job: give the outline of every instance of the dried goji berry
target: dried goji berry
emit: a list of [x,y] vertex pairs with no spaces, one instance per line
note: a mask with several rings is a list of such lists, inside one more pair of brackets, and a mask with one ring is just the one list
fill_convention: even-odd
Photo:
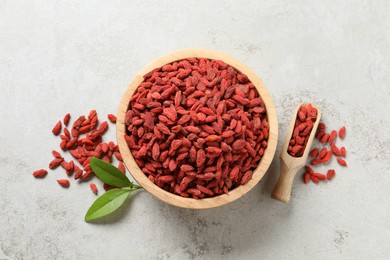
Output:
[[68,180],[64,179],[61,179],[57,180],[58,184],[61,185],[61,186],[66,188],[70,186],[70,182]]
[[324,144],[324,143],[328,142],[330,135],[327,133],[326,133],[320,138],[320,142]]
[[108,114],[107,116],[110,122],[115,123],[116,123],[116,116],[112,114]]
[[64,159],[62,158],[56,158],[50,162],[49,167],[50,169],[54,169],[61,165],[61,164]]
[[346,151],[345,147],[341,147],[340,150],[341,156],[345,157],[346,155]]
[[334,142],[337,136],[337,134],[336,130],[332,130],[329,137],[328,142],[331,144]]
[[340,138],[344,138],[346,130],[346,127],[344,126],[340,128],[338,134]]
[[46,171],[48,170],[42,169],[38,170],[37,170],[33,172],[33,176],[37,178],[41,178],[45,177],[48,172]]
[[54,127],[53,126],[52,133],[55,135],[59,135],[61,131],[62,126],[61,121],[58,121]]
[[121,162],[119,162],[118,167],[118,168],[121,172],[125,173],[126,171],[124,164]]
[[317,156],[321,159],[323,159],[327,153],[328,152],[326,148],[324,146],[324,149],[323,147],[319,153],[319,156]]
[[58,152],[56,150],[52,150],[52,153],[55,158],[62,158],[62,155]]
[[327,176],[323,174],[318,173],[314,173],[313,176],[314,176],[320,180],[326,180],[327,178]]
[[319,153],[319,149],[318,148],[314,148],[310,153],[310,156],[313,157],[317,157]]
[[312,176],[308,173],[305,173],[304,176],[304,182],[306,185],[309,181],[311,177]]
[[313,175],[311,175],[311,179],[314,183],[318,184],[319,180],[318,178]]
[[340,158],[337,158],[337,162],[342,166],[347,166],[347,165],[346,161]]
[[70,119],[71,115],[70,117],[70,113],[68,113],[64,116],[63,121],[64,125],[67,126],[68,126]]
[[341,152],[339,148],[333,143],[331,145],[331,149],[334,155],[339,156],[341,155]]
[[96,184],[92,183],[90,184],[90,188],[95,195],[96,193],[97,195],[98,191]]
[[335,176],[335,171],[333,169],[329,169],[327,172],[327,179],[330,180]]

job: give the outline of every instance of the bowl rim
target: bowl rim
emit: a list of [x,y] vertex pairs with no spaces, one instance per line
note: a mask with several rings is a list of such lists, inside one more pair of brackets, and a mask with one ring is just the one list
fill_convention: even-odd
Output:
[[[124,163],[132,176],[144,189],[160,200],[169,204],[183,208],[198,209],[203,209],[212,208],[225,205],[241,197],[252,189],[262,178],[268,169],[274,157],[276,151],[278,134],[278,125],[276,111],[270,95],[264,84],[258,76],[244,64],[238,60],[222,52],[214,50],[194,48],[188,49],[178,50],[164,55],[154,60],[142,68],[135,76],[128,86],[122,97],[118,110],[116,126],[116,132],[119,149]],[[124,137],[126,129],[124,121],[130,98],[139,85],[143,80],[143,76],[154,69],[175,61],[193,57],[198,58],[206,58],[216,60],[221,60],[242,73],[246,74],[258,91],[265,104],[267,117],[269,126],[269,133],[267,145],[262,158],[253,173],[252,179],[248,183],[237,187],[225,194],[209,198],[200,199],[186,198],[180,196],[166,191],[150,181],[141,170],[135,161],[132,155]]]

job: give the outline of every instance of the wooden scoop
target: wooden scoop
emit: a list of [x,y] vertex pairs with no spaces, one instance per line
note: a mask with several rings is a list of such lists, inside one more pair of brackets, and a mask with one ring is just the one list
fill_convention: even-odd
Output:
[[279,200],[283,202],[289,202],[291,195],[292,183],[297,172],[304,166],[311,148],[312,143],[314,139],[321,116],[321,111],[314,105],[311,106],[317,109],[317,117],[312,129],[307,143],[303,155],[300,157],[294,157],[287,153],[290,140],[293,133],[295,123],[297,116],[298,111],[301,106],[305,106],[309,103],[301,103],[296,109],[290,124],[287,132],[285,136],[285,140],[280,155],[280,175],[272,193],[272,198]]

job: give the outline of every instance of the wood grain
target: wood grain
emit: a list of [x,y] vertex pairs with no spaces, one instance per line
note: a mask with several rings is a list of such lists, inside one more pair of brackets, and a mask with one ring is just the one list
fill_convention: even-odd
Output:
[[[129,85],[122,98],[117,115],[117,137],[119,148],[125,164],[127,168],[136,181],[146,190],[159,199],[172,205],[185,208],[198,209],[203,209],[221,206],[233,201],[241,197],[254,187],[261,179],[269,167],[273,159],[276,150],[278,133],[278,126],[275,108],[270,96],[266,88],[258,76],[245,65],[231,56],[218,51],[205,49],[187,49],[173,52],[159,58],[149,64],[139,71]],[[130,98],[136,89],[143,80],[143,75],[158,67],[180,60],[191,57],[201,57],[211,59],[218,59],[223,61],[230,65],[239,71],[247,75],[249,79],[255,86],[265,103],[268,121],[270,129],[268,142],[268,146],[264,153],[263,157],[254,172],[253,177],[247,184],[241,185],[225,194],[210,198],[196,200],[191,198],[185,198],[168,192],[160,188],[149,180],[136,163],[124,138],[125,130],[125,125],[124,121]]]

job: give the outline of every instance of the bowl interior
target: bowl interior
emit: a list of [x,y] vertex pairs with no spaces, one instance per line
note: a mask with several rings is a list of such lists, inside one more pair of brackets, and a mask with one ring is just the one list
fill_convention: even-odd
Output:
[[[271,163],[276,150],[278,133],[278,127],[276,111],[270,96],[261,79],[245,65],[234,58],[224,53],[217,51],[205,49],[187,49],[173,52],[163,56],[153,61],[138,72],[133,80],[129,85],[123,96],[119,108],[116,122],[118,145],[126,166],[135,180],[146,190],[162,201],[179,207],[195,209],[203,209],[221,206],[238,199],[250,190],[261,180]],[[258,166],[254,171],[252,179],[244,185],[240,185],[232,190],[227,194],[196,200],[192,198],[185,198],[166,191],[151,182],[141,170],[135,161],[125,140],[124,136],[126,131],[125,116],[129,103],[131,97],[139,85],[143,80],[143,75],[158,67],[160,67],[166,64],[192,57],[205,58],[223,61],[242,73],[246,74],[251,82],[254,84],[265,104],[267,117],[269,125],[269,130],[268,145]]]

